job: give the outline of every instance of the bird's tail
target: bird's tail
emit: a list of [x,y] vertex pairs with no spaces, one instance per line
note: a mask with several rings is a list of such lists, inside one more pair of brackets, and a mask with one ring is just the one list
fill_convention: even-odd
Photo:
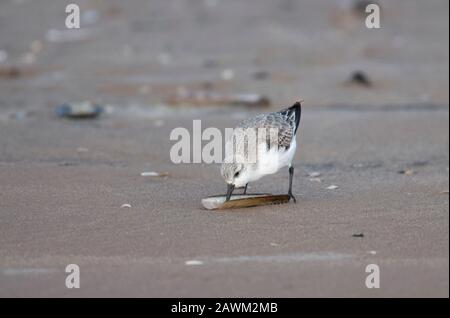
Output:
[[301,116],[301,102],[296,102],[293,106],[289,107],[286,111],[287,111],[289,115],[293,115],[291,114],[294,113],[295,119],[295,134],[297,130],[300,122]]

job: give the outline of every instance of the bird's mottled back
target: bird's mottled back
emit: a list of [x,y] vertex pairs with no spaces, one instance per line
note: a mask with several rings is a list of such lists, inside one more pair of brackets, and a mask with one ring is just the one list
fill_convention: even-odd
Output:
[[301,106],[299,102],[290,107],[277,112],[262,114],[252,118],[243,121],[236,127],[245,129],[250,128],[264,128],[269,129],[273,128],[278,129],[278,138],[272,146],[276,146],[283,147],[287,149],[290,145],[292,140],[295,136],[299,124],[301,113]]

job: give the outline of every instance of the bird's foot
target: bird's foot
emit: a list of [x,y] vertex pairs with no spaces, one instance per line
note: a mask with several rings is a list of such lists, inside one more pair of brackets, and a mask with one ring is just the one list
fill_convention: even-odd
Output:
[[296,199],[292,193],[293,192],[289,192],[288,194],[289,196],[289,200],[291,200],[291,198],[294,202],[295,203],[296,203]]

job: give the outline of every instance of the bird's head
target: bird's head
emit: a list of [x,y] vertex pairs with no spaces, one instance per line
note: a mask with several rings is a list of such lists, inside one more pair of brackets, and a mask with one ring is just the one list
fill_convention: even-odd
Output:
[[234,189],[234,188],[238,188],[243,187],[249,182],[248,170],[245,164],[233,162],[231,163],[224,162],[221,167],[221,174],[228,186],[227,196],[227,200],[229,200]]

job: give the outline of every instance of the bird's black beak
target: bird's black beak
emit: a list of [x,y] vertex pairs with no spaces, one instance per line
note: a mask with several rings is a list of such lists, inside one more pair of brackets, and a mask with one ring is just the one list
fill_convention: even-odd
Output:
[[231,197],[233,191],[235,187],[236,186],[232,184],[228,184],[227,192],[226,197],[226,201],[229,201]]

